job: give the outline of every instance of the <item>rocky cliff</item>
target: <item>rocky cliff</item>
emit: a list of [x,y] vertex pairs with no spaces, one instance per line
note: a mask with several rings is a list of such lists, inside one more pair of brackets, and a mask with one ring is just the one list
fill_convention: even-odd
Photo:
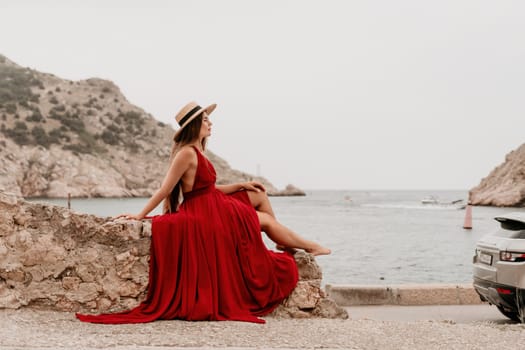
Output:
[[[65,80],[55,76],[19,66],[0,54],[0,189],[27,197],[66,197],[69,193],[74,197],[108,197],[149,196],[158,188],[167,168],[174,131],[171,126],[155,120],[153,116],[128,101],[116,85],[107,80],[93,79],[78,81]],[[247,181],[251,179],[263,181],[270,194],[279,194],[278,190],[264,178],[256,177],[230,168],[227,162],[209,151],[208,156],[215,166],[218,174],[217,184]]]
[[521,207],[525,206],[525,143],[517,149],[509,153],[505,158],[505,162],[494,169],[487,177],[483,178],[478,186],[470,190],[469,196],[471,204],[478,205],[503,206],[508,206]]
[[[64,208],[52,205],[26,202],[20,198],[0,192],[0,308],[10,308],[31,307],[62,311],[104,312],[128,309],[135,306],[145,298],[148,281],[151,224],[147,221],[114,220],[73,212]],[[346,311],[327,298],[321,288],[322,273],[313,256],[300,251],[295,254],[301,279],[292,293],[273,314],[282,317],[348,317]]]

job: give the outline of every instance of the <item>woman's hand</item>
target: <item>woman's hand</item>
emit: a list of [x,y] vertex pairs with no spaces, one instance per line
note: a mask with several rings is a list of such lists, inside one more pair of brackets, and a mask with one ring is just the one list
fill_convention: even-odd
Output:
[[131,220],[142,220],[144,217],[138,214],[137,215],[133,214],[121,214],[119,215],[114,217],[114,219],[123,218]]
[[261,192],[265,192],[266,190],[263,184],[257,181],[249,181],[251,182],[246,182],[241,184],[242,188],[243,189],[248,191]]

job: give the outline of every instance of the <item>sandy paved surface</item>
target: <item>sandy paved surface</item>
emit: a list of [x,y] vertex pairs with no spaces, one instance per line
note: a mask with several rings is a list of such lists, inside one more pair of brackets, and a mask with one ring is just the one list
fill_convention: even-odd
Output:
[[506,323],[511,324],[515,323],[504,316],[498,311],[496,307],[486,304],[478,304],[474,305],[442,305],[408,306],[385,305],[377,306],[354,306],[346,308],[353,320],[365,319],[381,321],[404,321],[408,322],[421,321],[443,321],[457,323],[478,323],[482,322],[489,323],[505,324]]
[[83,323],[76,320],[72,313],[26,310],[0,310],[0,349],[137,349],[142,350],[184,348],[188,350],[192,348],[224,348],[233,349],[256,348],[264,349],[289,348],[404,349],[483,349],[490,348],[497,344],[497,349],[516,349],[525,344],[525,325],[510,323],[500,319],[495,322],[486,320],[460,323],[450,320],[431,321],[427,320],[407,321],[403,320],[391,321],[370,319],[362,314],[355,319],[341,320],[316,319],[310,320],[288,320],[268,318],[265,325],[235,322],[206,322],[160,321],[148,324],[130,325],[99,325]]

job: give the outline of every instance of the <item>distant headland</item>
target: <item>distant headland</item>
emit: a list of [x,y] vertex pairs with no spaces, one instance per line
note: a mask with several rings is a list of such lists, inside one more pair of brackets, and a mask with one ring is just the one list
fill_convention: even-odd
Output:
[[507,154],[503,163],[495,168],[488,176],[482,179],[479,185],[470,190],[469,197],[471,204],[476,205],[498,206],[505,207],[525,207],[525,143],[521,146]]
[[[78,81],[65,80],[54,75],[19,66],[0,54],[0,189],[25,197],[65,197],[69,194],[74,197],[116,197],[149,196],[159,187],[167,169],[174,131],[172,127],[159,121],[139,107],[130,103],[113,82],[96,78]],[[248,174],[231,168],[226,161],[207,150],[207,155],[217,169],[217,184],[256,180],[261,181],[266,187],[270,195],[304,195],[303,191],[292,186],[280,191],[265,178]]]
[[[167,168],[172,138],[174,131],[172,127],[159,121],[138,106],[131,104],[113,82],[95,78],[78,81],[62,79],[54,75],[19,66],[4,56],[0,54],[0,189],[25,197],[65,197],[69,194],[74,197],[132,197],[149,196],[158,188]],[[525,206],[525,143],[506,156],[505,162],[497,167],[475,187],[470,190],[469,199],[472,205],[510,206],[519,207]],[[270,195],[305,195],[304,191],[291,185],[280,191],[263,177],[255,176],[231,168],[226,161],[208,150],[207,155],[217,169],[217,184],[256,180],[261,181],[266,187]]]

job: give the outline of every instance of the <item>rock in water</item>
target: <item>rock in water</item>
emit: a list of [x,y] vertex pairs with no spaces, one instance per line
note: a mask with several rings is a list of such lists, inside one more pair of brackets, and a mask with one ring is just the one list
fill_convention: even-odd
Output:
[[289,184],[284,188],[286,189],[275,192],[271,193],[271,195],[276,196],[305,196],[306,194],[304,191],[291,184]]

